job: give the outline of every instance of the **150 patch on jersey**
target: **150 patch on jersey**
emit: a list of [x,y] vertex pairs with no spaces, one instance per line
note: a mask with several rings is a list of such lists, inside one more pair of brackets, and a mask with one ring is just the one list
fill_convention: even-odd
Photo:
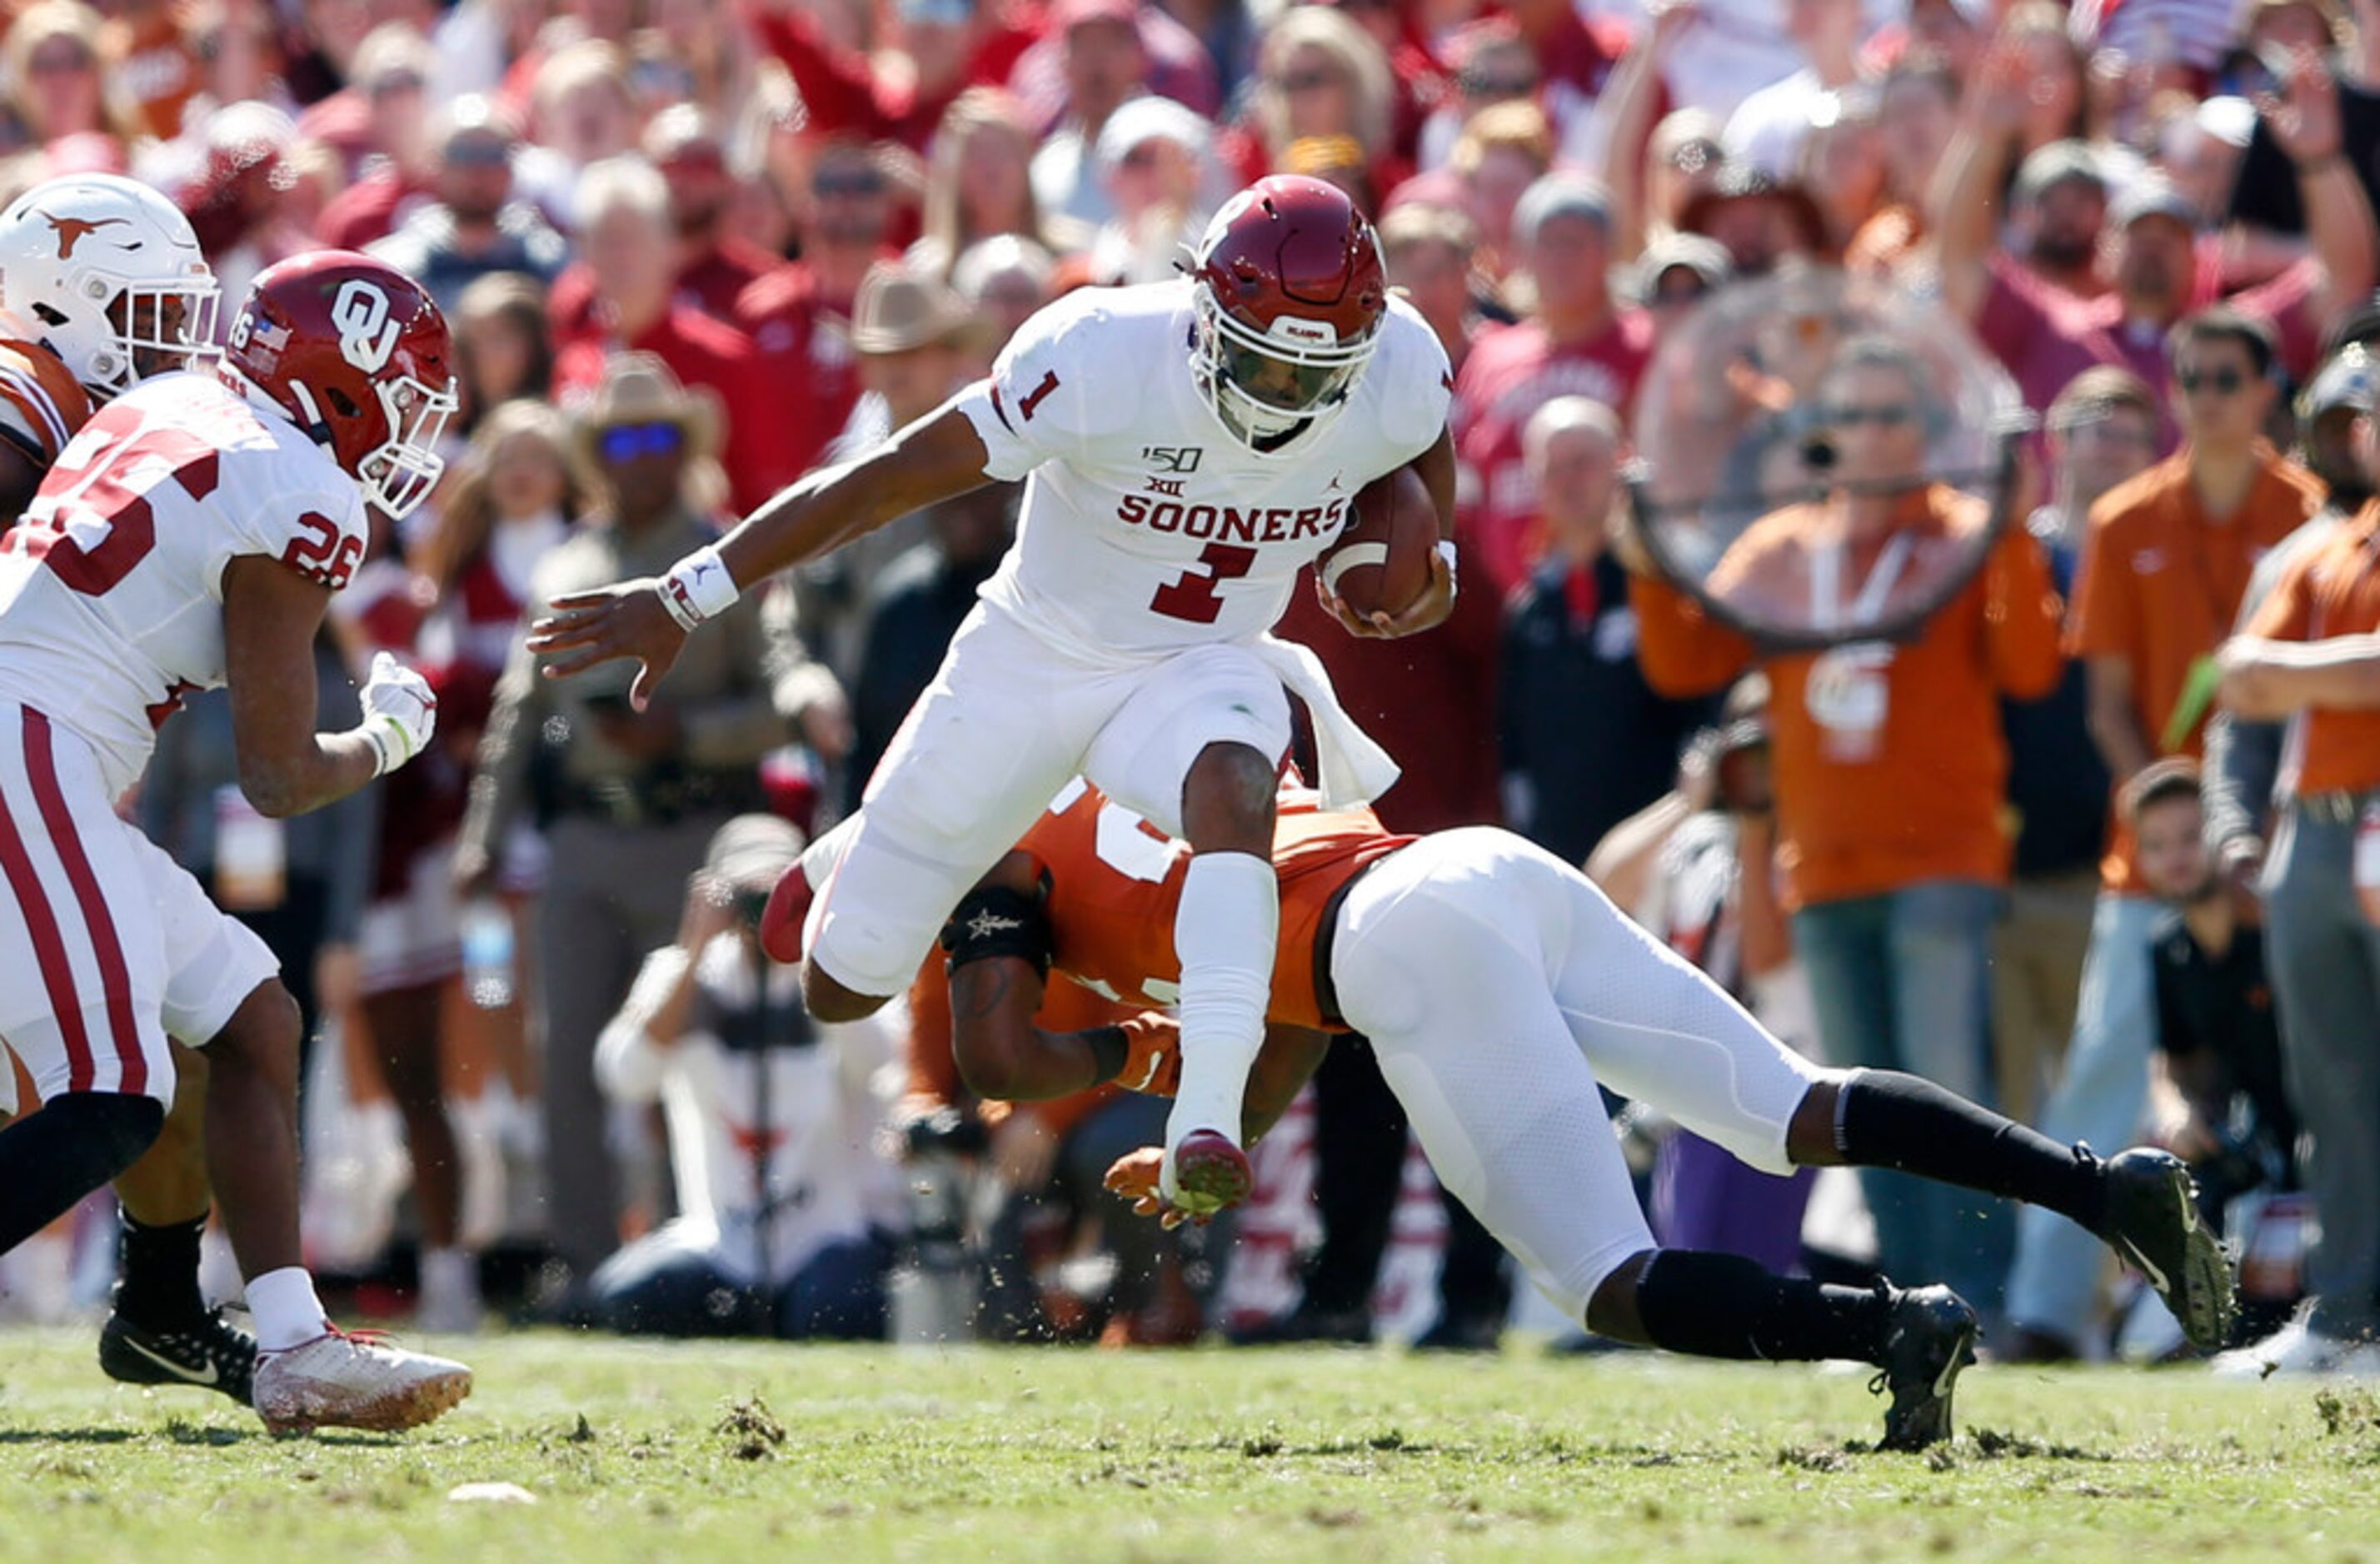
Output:
[[1203,447],[1173,447],[1152,446],[1144,448],[1141,458],[1155,467],[1159,471],[1190,475],[1197,471],[1203,455]]

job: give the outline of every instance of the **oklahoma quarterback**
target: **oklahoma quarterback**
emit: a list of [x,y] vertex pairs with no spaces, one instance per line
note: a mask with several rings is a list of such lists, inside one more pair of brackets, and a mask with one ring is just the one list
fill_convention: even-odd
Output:
[[383,659],[362,693],[365,722],[346,734],[316,734],[312,643],[329,602],[364,552],[366,499],[398,516],[420,503],[441,469],[431,446],[455,404],[444,321],[419,286],[369,258],[332,251],[286,261],[261,274],[235,321],[225,365],[144,381],[97,412],[59,455],[25,518],[0,541],[0,1033],[33,1077],[44,1109],[0,1130],[0,1253],[131,1165],[156,1137],[176,1083],[167,1036],[212,1044],[206,1106],[210,1169],[258,1328],[252,1401],[269,1427],[406,1427],[438,1416],[468,1391],[467,1368],[342,1334],[328,1322],[299,1257],[295,1121],[296,1010],[261,940],[213,907],[197,882],[112,809],[146,763],[155,729],[190,691],[228,685],[243,791],[267,815],[298,814],[349,793],[416,755],[434,726],[434,703],[420,677]]
[[[1325,790],[1340,805],[1369,800],[1394,781],[1395,766],[1343,713],[1313,654],[1270,637],[1295,578],[1341,532],[1354,491],[1397,467],[1414,467],[1451,535],[1455,468],[1445,421],[1451,375],[1433,332],[1390,291],[1373,228],[1339,190],[1316,179],[1280,176],[1257,182],[1218,212],[1180,281],[1070,294],[1026,321],[988,377],[863,459],[810,474],[666,575],[558,600],[529,640],[557,677],[616,657],[640,661],[638,697],[666,672],[686,635],[767,576],[987,480],[1030,477],[1017,540],[868,787],[861,826],[837,875],[818,898],[804,996],[820,1020],[855,1020],[905,989],[949,909],[1078,771],[1191,845],[1173,933],[1183,962],[1184,1082],[1167,1129],[1166,1191],[1187,1206],[1210,1211],[1245,1197],[1250,1170],[1238,1143],[1246,1072],[1258,1047],[1280,905],[1269,850],[1275,782],[1291,737],[1287,687],[1314,712]],[[1427,592],[1399,615],[1360,620],[1331,600],[1341,623],[1355,635],[1408,635],[1443,621],[1454,595],[1451,543],[1441,543]]]

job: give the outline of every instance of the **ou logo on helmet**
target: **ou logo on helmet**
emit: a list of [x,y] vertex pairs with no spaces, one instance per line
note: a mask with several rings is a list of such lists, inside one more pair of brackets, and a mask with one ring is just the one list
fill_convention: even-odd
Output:
[[365,279],[352,278],[342,284],[330,310],[330,321],[338,330],[341,354],[349,364],[368,374],[376,374],[384,369],[392,357],[403,326],[394,318],[390,300],[382,287]]

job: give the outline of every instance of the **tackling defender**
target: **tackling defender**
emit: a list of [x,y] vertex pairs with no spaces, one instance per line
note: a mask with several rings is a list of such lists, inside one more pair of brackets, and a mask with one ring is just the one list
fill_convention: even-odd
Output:
[[[1881,1165],[2055,1209],[2100,1235],[2154,1284],[2198,1346],[2219,1345],[2235,1309],[2227,1256],[2197,1217],[2187,1169],[2164,1152],[2135,1148],[2107,1159],[2065,1147],[1912,1074],[1816,1067],[1773,1039],[1706,976],[1621,915],[1585,876],[1519,837],[1488,827],[1395,837],[1368,812],[1327,813],[1311,794],[1284,791],[1273,857],[1281,882],[1284,936],[1271,986],[1272,1054],[1318,1061],[1325,1032],[1353,1028],[1367,1036],[1436,1171],[1572,1317],[1601,1335],[1685,1353],[1737,1359],[1849,1359],[1875,1364],[1891,1395],[1882,1447],[1914,1450],[1949,1436],[1954,1384],[1978,1334],[1974,1312],[1946,1287],[1852,1289],[1776,1275],[1741,1255],[1658,1248],[1645,1227],[1597,1086],[1646,1101],[1764,1171],[1827,1164]],[[1164,932],[1184,877],[1184,849],[1085,785],[1070,789],[954,914],[946,929],[958,1059],[972,1087],[989,1097],[1036,1098],[1117,1080],[1138,1090],[1166,1089],[1177,1044],[1162,1023],[1053,1036],[1032,1026],[1049,970],[1130,1001],[1167,1003],[1180,963]],[[1150,1153],[1119,1162],[1110,1185],[1152,1212],[1163,1208]],[[790,872],[763,932],[783,960],[809,879]],[[1305,1072],[1260,1071],[1293,1092]],[[1250,1104],[1252,1121],[1276,1112],[1286,1097]]]
[[[640,661],[638,703],[694,629],[766,576],[990,479],[1030,479],[1016,541],[868,785],[861,825],[837,879],[822,887],[804,982],[809,1012],[825,1022],[857,1019],[906,988],[948,911],[1079,771],[1190,845],[1172,929],[1182,961],[1183,1083],[1167,1131],[1164,1188],[1187,1208],[1210,1211],[1245,1197],[1251,1174],[1238,1143],[1246,1073],[1259,1046],[1280,903],[1269,858],[1275,782],[1291,737],[1286,685],[1314,712],[1325,790],[1342,806],[1378,796],[1396,769],[1342,711],[1317,659],[1270,637],[1296,576],[1336,539],[1358,489],[1402,465],[1416,469],[1451,536],[1455,467],[1445,419],[1452,376],[1435,335],[1410,306],[1390,297],[1373,229],[1335,187],[1281,176],[1257,182],[1216,215],[1182,281],[1071,294],[1028,320],[986,379],[868,457],[810,475],[663,576],[560,600],[528,642],[558,677],[615,657]],[[1332,604],[1354,635],[1408,635],[1442,622],[1453,602],[1452,544],[1441,542],[1427,591],[1400,614],[1363,621]]]
[[[176,1081],[167,1036],[212,1044],[205,1107],[209,1166],[259,1329],[252,1403],[270,1428],[405,1427],[437,1417],[468,1392],[464,1366],[346,1336],[329,1323],[300,1263],[295,1120],[296,1010],[261,940],[213,907],[193,878],[112,811],[113,800],[139,778],[157,727],[191,690],[229,685],[243,791],[267,815],[298,814],[351,792],[419,753],[435,721],[427,684],[387,659],[374,663],[358,730],[317,734],[311,646],[330,600],[364,552],[366,499],[400,517],[426,496],[442,466],[431,447],[455,405],[444,322],[419,287],[368,258],[330,251],[282,263],[259,277],[235,322],[227,362],[216,372],[167,374],[137,385],[93,416],[59,455],[29,513],[0,544],[0,1033],[34,1077],[44,1109],[0,1131],[0,1252],[12,1247],[131,1164],[157,1137]],[[188,354],[193,333],[177,319],[173,346]]]

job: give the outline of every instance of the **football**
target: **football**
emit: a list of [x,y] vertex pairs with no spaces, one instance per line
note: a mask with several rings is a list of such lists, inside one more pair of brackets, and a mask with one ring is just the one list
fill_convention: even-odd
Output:
[[1426,487],[1411,467],[1401,467],[1366,486],[1356,496],[1349,522],[1318,563],[1323,586],[1337,594],[1355,614],[1367,618],[1377,611],[1395,614],[1411,605],[1428,588],[1431,559],[1439,539],[1439,516]]

